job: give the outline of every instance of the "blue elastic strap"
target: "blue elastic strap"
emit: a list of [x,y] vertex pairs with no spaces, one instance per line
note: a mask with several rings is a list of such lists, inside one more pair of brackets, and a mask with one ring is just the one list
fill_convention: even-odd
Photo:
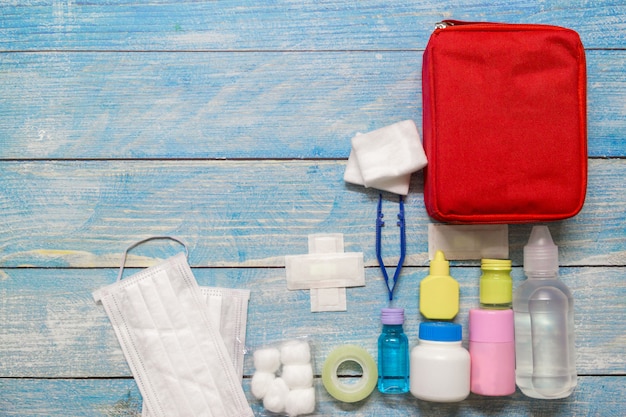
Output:
[[399,278],[405,258],[406,250],[405,222],[403,197],[399,195],[399,207],[398,220],[397,224],[400,228],[400,257],[393,277],[393,281],[390,287],[388,274],[382,258],[381,243],[381,229],[384,225],[382,209],[382,194],[379,194],[379,200],[377,209],[376,232],[376,255],[388,290],[390,302],[393,298],[393,292]]

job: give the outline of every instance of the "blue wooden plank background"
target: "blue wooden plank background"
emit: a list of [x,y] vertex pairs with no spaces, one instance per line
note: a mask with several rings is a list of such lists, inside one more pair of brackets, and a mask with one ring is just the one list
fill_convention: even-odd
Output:
[[[626,415],[625,307],[626,293],[626,5],[620,1],[371,1],[173,2],[14,0],[0,5],[0,415],[39,416],[57,415],[102,416],[138,415],[142,401],[103,309],[92,302],[91,291],[115,280],[122,252],[129,243],[151,235],[175,234],[189,244],[190,261],[200,284],[252,289],[247,334],[250,348],[297,336],[309,336],[314,346],[316,375],[329,352],[339,344],[356,343],[375,353],[379,324],[376,312],[387,303],[374,252],[374,227],[377,193],[342,182],[351,136],[406,119],[415,120],[421,133],[421,58],[435,22],[445,19],[559,24],[579,31],[586,49],[588,80],[589,186],[586,203],[579,216],[549,225],[560,249],[561,274],[575,296],[579,385],[571,397],[557,401],[536,401],[521,395],[488,399],[473,395],[458,405],[430,404],[405,395],[393,401],[376,393],[366,400],[349,406],[331,399],[316,378],[319,415]],[[348,289],[348,313],[310,313],[308,292],[285,290],[283,256],[307,252],[308,233],[343,232],[347,251],[364,251],[367,287]],[[422,174],[414,174],[406,204],[408,257],[396,301],[407,309],[406,331],[413,345],[417,341],[419,281],[427,274],[427,226],[430,221],[424,209]],[[461,284],[461,311],[456,321],[466,325],[468,310],[477,305],[479,268],[471,262],[452,262],[452,272]],[[151,243],[130,255],[128,267],[144,267],[172,255],[173,245]],[[515,286],[522,281],[522,249],[532,225],[511,225],[510,238]],[[390,228],[383,237],[387,264],[396,263],[397,232]],[[248,391],[252,366],[246,358],[244,388],[256,414],[264,412]],[[385,194],[385,213],[395,214],[395,198]]]
[[[297,158],[348,158],[350,138],[357,132],[367,132],[403,119],[421,120],[421,51],[350,52],[237,52],[177,53],[113,52],[103,53],[47,52],[3,54],[0,64],[0,85],[2,98],[0,134],[6,139],[0,153],[1,158]],[[590,156],[626,156],[622,143],[626,129],[626,111],[624,107],[626,56],[625,51],[589,50],[587,54],[588,67],[589,151]]]

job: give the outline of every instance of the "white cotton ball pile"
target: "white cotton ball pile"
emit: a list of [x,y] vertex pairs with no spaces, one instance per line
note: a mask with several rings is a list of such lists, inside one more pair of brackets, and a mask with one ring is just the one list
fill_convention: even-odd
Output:
[[276,377],[275,373],[273,372],[256,371],[253,376],[251,380],[251,391],[254,396],[258,399],[263,399],[266,394],[269,387]]
[[259,371],[275,373],[279,369],[281,362],[281,354],[279,350],[275,348],[263,348],[255,351],[253,355],[254,359],[254,365],[256,370]]
[[285,406],[285,412],[291,417],[313,413],[315,409],[315,389],[312,387],[309,388],[299,389],[293,389],[289,391]]
[[309,342],[298,340],[292,340],[286,342],[281,345],[280,350],[280,358],[282,363],[287,365],[294,364],[305,364],[310,363],[311,359]]
[[280,413],[285,411],[286,402],[290,392],[289,388],[285,382],[282,378],[278,377],[273,380],[269,386],[266,394],[263,398],[263,406],[269,411],[276,413]]
[[312,386],[313,380],[313,372],[311,364],[299,364],[283,365],[281,376],[286,382],[290,389],[307,388]]
[[260,349],[254,352],[254,360],[255,372],[252,378],[251,385],[252,394],[258,399],[262,399],[264,408],[273,413],[285,413],[290,417],[313,413],[315,409],[315,390],[313,386],[313,370],[309,343],[301,340],[290,340],[282,344],[279,349],[273,347]]

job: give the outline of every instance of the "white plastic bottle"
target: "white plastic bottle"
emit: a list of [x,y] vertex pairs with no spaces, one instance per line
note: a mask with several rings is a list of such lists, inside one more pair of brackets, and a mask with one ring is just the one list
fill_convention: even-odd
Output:
[[458,324],[447,322],[421,322],[419,330],[419,344],[412,349],[410,360],[410,392],[418,399],[437,402],[456,402],[464,400],[470,394],[470,354],[462,345],[462,327]]
[[558,247],[553,243],[548,226],[534,226],[524,250],[524,271],[528,278],[515,290],[513,301],[515,328],[516,362],[516,383],[523,393],[531,398],[552,399],[565,398],[571,394],[577,382],[575,362],[573,299],[568,288],[558,277]]

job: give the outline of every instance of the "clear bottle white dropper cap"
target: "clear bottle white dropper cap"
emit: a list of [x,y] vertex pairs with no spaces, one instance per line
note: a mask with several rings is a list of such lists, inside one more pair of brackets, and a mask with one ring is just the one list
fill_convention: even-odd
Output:
[[554,244],[548,227],[543,225],[538,226],[533,226],[528,242],[524,247],[524,270],[526,274],[533,273],[552,274],[558,272],[558,247]]

